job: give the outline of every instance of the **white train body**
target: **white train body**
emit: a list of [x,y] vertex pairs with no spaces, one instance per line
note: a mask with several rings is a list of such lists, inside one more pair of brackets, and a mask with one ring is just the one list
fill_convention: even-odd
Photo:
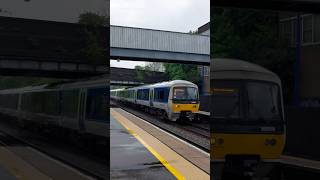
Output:
[[136,87],[124,89],[115,89],[110,91],[111,98],[118,101],[132,104],[161,116],[164,116],[170,120],[175,121],[181,117],[184,116],[189,118],[193,118],[194,114],[199,111],[199,96],[198,89],[197,85],[188,81],[180,80],[175,80],[173,81],[165,82],[154,84]]

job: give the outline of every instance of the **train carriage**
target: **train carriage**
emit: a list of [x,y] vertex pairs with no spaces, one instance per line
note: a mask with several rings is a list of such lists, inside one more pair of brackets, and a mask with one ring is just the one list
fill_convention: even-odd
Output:
[[193,119],[195,114],[199,109],[199,100],[198,87],[193,83],[187,81],[181,80],[175,80],[173,81],[165,82],[142,86],[124,89],[115,89],[110,91],[111,97],[112,99],[133,104],[140,107],[140,109],[144,109],[147,111],[155,113],[161,117],[166,118],[170,120],[175,121],[185,118]]
[[[31,124],[34,126],[40,126],[48,129],[51,128],[58,128],[67,130],[70,132],[74,132],[81,136],[97,140],[102,139],[109,136],[109,110],[108,112],[109,96],[108,89],[109,85],[107,79],[102,77],[66,83],[60,83],[37,86],[33,86],[21,88],[5,90],[0,90],[0,112],[6,115],[16,117],[21,125],[26,125]],[[10,101],[11,103],[7,105],[6,100]]]
[[[256,168],[260,166],[266,169],[273,167],[274,162],[278,161],[283,150],[285,142],[285,120],[283,107],[281,82],[278,76],[272,72],[260,66],[244,61],[233,59],[213,59],[211,62],[211,88],[212,94],[211,121],[211,159],[214,164],[215,172],[221,172],[224,165],[226,171],[230,170],[232,166],[237,166],[232,170],[236,169],[242,171],[242,167]],[[214,174],[219,177],[219,173]]]

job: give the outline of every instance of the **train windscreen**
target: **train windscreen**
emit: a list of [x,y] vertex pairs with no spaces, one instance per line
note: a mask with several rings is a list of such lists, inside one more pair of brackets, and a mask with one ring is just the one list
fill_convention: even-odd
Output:
[[175,87],[173,90],[173,100],[182,101],[198,101],[198,92],[196,88],[192,87]]
[[220,88],[218,87],[213,89],[214,97],[214,104],[213,102],[214,110],[214,117],[217,118],[226,118],[239,119],[240,117],[240,99],[239,88],[232,87],[222,87]]
[[215,80],[212,91],[213,95],[212,105],[213,111],[213,115],[214,121],[221,121],[225,122],[230,121],[247,122],[258,121],[262,123],[272,121],[278,121],[282,119],[282,113],[280,97],[280,90],[278,85],[272,83],[260,81],[249,81],[239,80],[229,81],[225,81]]
[[248,97],[248,118],[249,120],[258,121],[274,121],[281,120],[281,116],[280,114],[281,108],[279,88],[277,85],[269,83],[257,82],[248,82],[246,85]]

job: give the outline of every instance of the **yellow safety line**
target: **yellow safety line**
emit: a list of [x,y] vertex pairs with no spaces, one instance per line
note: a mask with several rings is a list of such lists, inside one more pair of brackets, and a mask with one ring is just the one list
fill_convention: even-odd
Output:
[[183,180],[187,179],[185,177],[181,175],[181,173],[170,165],[158,152],[150,146],[138,135],[132,130],[123,123],[124,122],[119,121],[117,121],[121,123],[121,125],[125,127],[129,133],[133,136],[142,144],[160,161],[178,180]]

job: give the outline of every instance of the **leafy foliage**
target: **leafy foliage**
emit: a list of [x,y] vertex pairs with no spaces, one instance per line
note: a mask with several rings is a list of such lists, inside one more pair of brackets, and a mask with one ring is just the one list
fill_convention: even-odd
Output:
[[143,81],[145,77],[149,76],[153,76],[155,72],[160,71],[161,71],[162,67],[160,66],[164,65],[165,72],[168,76],[170,81],[171,80],[187,80],[195,83],[199,83],[200,78],[198,69],[196,65],[187,64],[169,63],[165,63],[160,65],[159,67],[159,63],[151,63],[143,67],[141,66],[134,66],[137,71],[137,75],[139,80]]
[[186,64],[169,63],[165,63],[167,64],[164,64],[165,68],[165,71],[169,76],[171,80],[187,80],[195,83],[199,83],[200,78],[198,69],[196,65]]
[[140,65],[135,66],[135,67],[137,74],[137,79],[141,81],[142,83],[145,79],[145,77],[152,76],[154,76],[156,72],[160,72],[161,71],[162,63],[149,63],[148,65],[144,66],[138,66]]
[[108,26],[109,24],[109,19],[106,15],[102,15],[90,12],[88,12],[80,14],[78,23],[87,25],[96,26]]
[[290,101],[292,92],[293,76],[294,51],[285,40],[281,39],[279,32],[279,20],[278,13],[273,12],[243,9],[231,9],[215,8],[212,13],[211,34],[211,57],[217,57],[236,58],[255,63],[267,68],[279,75],[283,83],[286,101]]
[[82,52],[91,62],[98,63],[104,60],[106,60],[108,55],[105,53],[107,53],[100,41],[99,37],[101,36],[101,27],[104,27],[109,25],[109,19],[107,16],[94,13],[90,12],[85,12],[87,13],[80,14],[78,24],[83,24],[88,26],[85,32],[87,35],[87,44],[86,48],[83,49]]

